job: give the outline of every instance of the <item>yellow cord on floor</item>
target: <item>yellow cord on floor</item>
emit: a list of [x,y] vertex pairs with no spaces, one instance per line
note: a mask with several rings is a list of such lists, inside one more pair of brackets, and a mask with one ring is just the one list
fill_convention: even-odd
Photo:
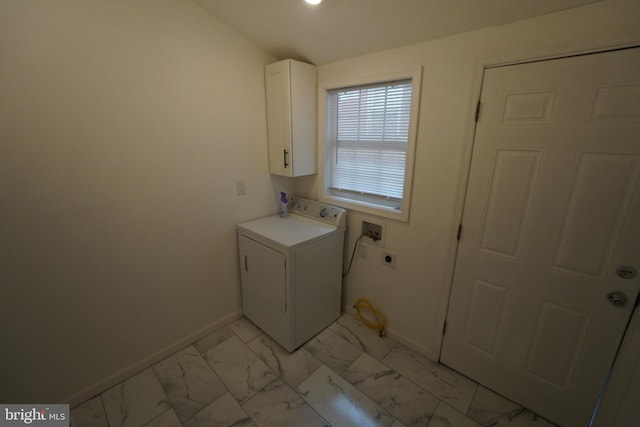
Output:
[[[363,298],[358,299],[353,307],[355,308],[358,316],[363,323],[367,326],[379,332],[380,337],[384,337],[387,335],[386,330],[387,319],[384,314],[375,307],[367,300]],[[361,310],[366,310],[370,311],[372,316],[376,320],[372,321],[364,316],[361,312]]]

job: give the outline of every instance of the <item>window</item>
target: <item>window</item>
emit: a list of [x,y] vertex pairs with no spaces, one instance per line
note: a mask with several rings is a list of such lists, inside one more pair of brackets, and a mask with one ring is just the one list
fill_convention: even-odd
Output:
[[415,119],[419,94],[418,85],[419,74],[384,81],[326,89],[326,135],[324,197],[347,207],[392,218],[407,220],[415,140]]

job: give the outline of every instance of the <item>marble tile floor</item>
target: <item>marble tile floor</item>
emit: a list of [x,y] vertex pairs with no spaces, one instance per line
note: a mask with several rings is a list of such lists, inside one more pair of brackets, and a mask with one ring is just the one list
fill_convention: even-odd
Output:
[[345,315],[291,355],[244,318],[207,336],[73,409],[71,415],[71,427],[212,427],[235,426],[278,427],[352,426],[421,427],[554,427],[554,425],[444,366],[432,361],[388,338],[382,338],[352,317]]

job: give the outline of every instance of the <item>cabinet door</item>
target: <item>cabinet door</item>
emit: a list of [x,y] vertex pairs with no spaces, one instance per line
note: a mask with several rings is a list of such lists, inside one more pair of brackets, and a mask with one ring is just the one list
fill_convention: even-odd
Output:
[[290,74],[289,60],[267,65],[265,71],[269,151],[269,157],[270,173],[285,176],[293,176],[292,165],[291,103]]
[[267,304],[271,309],[282,313],[286,312],[286,267],[284,254],[245,236],[240,236],[239,243],[240,250],[241,282],[243,299],[260,299],[262,303]]

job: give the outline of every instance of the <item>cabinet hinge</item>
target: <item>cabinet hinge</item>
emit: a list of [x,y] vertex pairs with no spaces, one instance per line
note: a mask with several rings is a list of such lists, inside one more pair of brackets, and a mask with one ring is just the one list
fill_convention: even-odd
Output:
[[447,324],[446,319],[443,326],[443,329],[442,334],[445,335],[447,327]]
[[481,106],[481,102],[478,100],[476,108],[475,117],[475,121],[478,122],[480,113]]
[[460,241],[462,233],[462,224],[460,223],[458,228],[457,235],[457,241]]

